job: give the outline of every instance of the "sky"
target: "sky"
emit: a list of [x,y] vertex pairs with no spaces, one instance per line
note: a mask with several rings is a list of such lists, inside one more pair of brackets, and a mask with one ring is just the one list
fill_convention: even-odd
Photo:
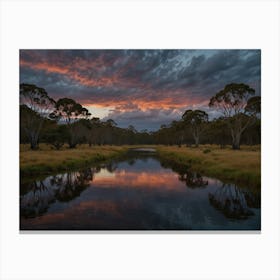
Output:
[[188,109],[200,109],[206,111],[209,115],[210,119],[219,116],[215,110],[208,107],[209,99],[229,83],[245,83],[256,89],[256,95],[260,95],[261,69],[261,50],[178,50],[20,50],[20,83],[28,83],[44,88],[53,99],[57,100],[64,97],[71,98],[78,102],[88,109],[93,116],[104,120],[113,119],[119,127],[127,127],[132,124],[138,131],[146,129],[150,131],[156,130],[163,124],[167,125],[174,120],[179,120],[184,112]]

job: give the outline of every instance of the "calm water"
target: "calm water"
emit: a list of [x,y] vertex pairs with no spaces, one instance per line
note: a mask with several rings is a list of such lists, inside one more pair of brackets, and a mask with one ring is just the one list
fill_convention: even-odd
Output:
[[63,230],[70,229],[74,230],[83,229],[89,230],[93,229],[104,230],[111,229],[168,230],[260,230],[260,197],[251,193],[247,190],[232,184],[225,184],[218,180],[199,175],[179,166],[172,166],[167,162],[160,162],[158,158],[151,153],[147,154],[140,151],[123,160],[100,166],[92,166],[82,170],[47,177],[43,179],[21,184],[20,205],[20,229],[52,229]]

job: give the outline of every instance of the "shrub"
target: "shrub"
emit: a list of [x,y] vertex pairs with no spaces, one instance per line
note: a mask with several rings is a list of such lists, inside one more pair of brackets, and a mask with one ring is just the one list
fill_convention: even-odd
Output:
[[205,154],[210,153],[212,151],[209,149],[204,149],[203,152]]
[[60,126],[56,128],[51,130],[47,133],[46,138],[47,143],[53,146],[56,150],[60,150],[63,146],[67,139],[67,134],[65,126]]

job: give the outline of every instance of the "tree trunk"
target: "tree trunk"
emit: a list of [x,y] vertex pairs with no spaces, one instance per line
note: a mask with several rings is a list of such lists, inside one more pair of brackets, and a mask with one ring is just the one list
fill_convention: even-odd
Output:
[[38,148],[38,147],[37,143],[36,143],[32,141],[31,140],[30,147],[32,150],[37,150]]
[[240,148],[240,135],[241,137],[240,133],[236,133],[233,135],[232,144],[232,149],[235,150],[239,150]]
[[73,141],[72,140],[71,138],[70,141],[68,143],[70,149],[72,149],[76,148],[77,143]]
[[38,136],[34,133],[30,133],[31,135],[29,136],[30,140],[30,148],[33,150],[37,150],[38,148]]
[[195,138],[194,136],[195,143],[195,147],[198,147],[199,145],[199,138],[197,135]]

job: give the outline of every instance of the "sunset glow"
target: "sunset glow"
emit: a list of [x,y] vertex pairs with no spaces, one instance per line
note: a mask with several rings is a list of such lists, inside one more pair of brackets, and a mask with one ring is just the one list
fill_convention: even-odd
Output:
[[137,129],[157,130],[162,124],[169,124],[173,119],[178,120],[187,109],[199,108],[208,112],[210,118],[216,117],[216,112],[208,108],[209,98],[218,91],[223,88],[225,84],[235,82],[239,83],[243,82],[255,88],[257,95],[260,91],[260,50],[255,50],[20,50],[20,82],[33,84],[45,88],[49,95],[56,100],[63,97],[72,98],[90,110],[92,116],[105,120],[111,118],[121,127],[127,127],[130,123]]

